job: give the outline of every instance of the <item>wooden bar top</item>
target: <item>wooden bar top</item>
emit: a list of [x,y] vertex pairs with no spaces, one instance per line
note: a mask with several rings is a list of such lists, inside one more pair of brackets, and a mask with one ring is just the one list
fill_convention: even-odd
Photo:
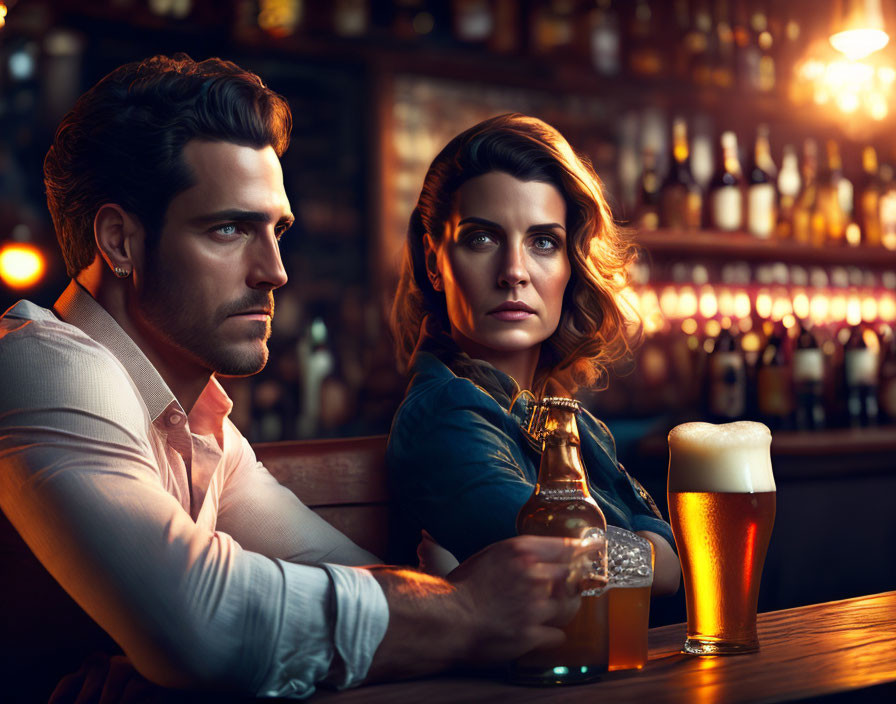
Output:
[[333,704],[356,702],[375,704],[482,702],[606,702],[662,704],[668,702],[723,703],[796,701],[896,682],[896,591],[874,595],[759,614],[760,653],[728,657],[694,657],[679,652],[685,637],[684,623],[650,630],[649,662],[643,670],[609,673],[599,682],[579,686],[536,688],[515,686],[501,681],[499,677],[447,676],[363,687],[339,693],[320,691],[311,701],[333,700]]

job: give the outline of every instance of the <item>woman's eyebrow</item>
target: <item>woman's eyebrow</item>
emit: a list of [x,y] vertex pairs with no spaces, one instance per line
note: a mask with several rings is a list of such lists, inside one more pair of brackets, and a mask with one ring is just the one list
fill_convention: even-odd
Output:
[[458,222],[458,226],[466,224],[476,224],[488,227],[496,228],[500,228],[499,224],[484,218],[473,216],[469,216],[464,218]]
[[565,233],[565,227],[557,223],[547,223],[543,224],[539,224],[530,226],[527,231],[531,232],[535,230],[559,230]]

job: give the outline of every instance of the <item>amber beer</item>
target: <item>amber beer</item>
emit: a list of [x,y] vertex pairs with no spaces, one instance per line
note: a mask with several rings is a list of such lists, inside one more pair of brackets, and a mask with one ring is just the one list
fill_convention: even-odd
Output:
[[570,684],[593,680],[607,670],[609,657],[608,624],[608,596],[602,588],[607,584],[607,525],[603,513],[590,494],[580,453],[580,443],[575,416],[578,410],[578,403],[570,398],[548,397],[541,401],[529,429],[531,435],[544,443],[537,484],[531,497],[521,509],[517,518],[517,532],[521,534],[587,539],[593,542],[593,548],[586,557],[581,604],[578,612],[565,629],[566,641],[559,647],[537,649],[526,654],[512,664],[510,674],[512,681],[528,684]]
[[675,427],[669,434],[668,498],[671,523],[682,566],[688,625],[684,652],[699,655],[724,655],[756,652],[759,648],[756,626],[757,601],[762,571],[776,511],[776,489],[770,461],[771,433],[762,423],[742,421],[728,424],[688,423]]

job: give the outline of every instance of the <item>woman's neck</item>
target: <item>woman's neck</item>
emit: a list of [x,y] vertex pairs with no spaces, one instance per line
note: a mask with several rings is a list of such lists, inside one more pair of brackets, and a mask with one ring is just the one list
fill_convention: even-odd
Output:
[[527,389],[531,390],[541,350],[540,344],[526,350],[503,351],[497,350],[479,345],[453,330],[451,336],[463,352],[475,359],[483,360],[510,377],[519,385],[520,389]]

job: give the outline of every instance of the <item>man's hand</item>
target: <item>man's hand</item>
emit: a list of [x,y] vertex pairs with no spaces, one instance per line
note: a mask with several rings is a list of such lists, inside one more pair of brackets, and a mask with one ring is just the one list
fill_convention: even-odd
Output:
[[532,536],[521,536],[491,545],[463,563],[446,578],[457,587],[459,598],[465,599],[469,613],[474,616],[468,623],[473,630],[472,657],[474,662],[506,661],[538,647],[562,644],[565,637],[561,629],[572,619],[579,607],[579,586],[586,563],[581,557],[585,552],[579,540]]
[[584,557],[589,547],[578,540],[529,536],[520,536],[491,545],[461,564],[444,580],[414,571],[383,567],[371,569],[384,591],[390,607],[389,628],[375,655],[369,675],[371,680],[428,674],[459,664],[473,665],[506,662],[536,647],[558,645],[566,638],[561,629],[576,613],[580,600],[578,594],[583,574],[589,563]]

